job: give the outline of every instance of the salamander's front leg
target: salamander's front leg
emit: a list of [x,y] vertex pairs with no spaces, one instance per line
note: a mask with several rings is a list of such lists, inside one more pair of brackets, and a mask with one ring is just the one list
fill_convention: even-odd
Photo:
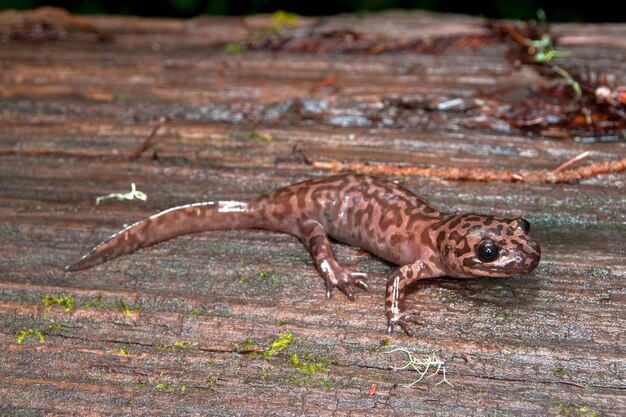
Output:
[[425,278],[424,273],[425,265],[421,262],[413,264],[405,265],[396,269],[390,274],[387,282],[386,291],[385,308],[388,320],[388,326],[387,330],[390,334],[396,325],[400,326],[408,336],[413,336],[414,333],[409,323],[422,324],[418,319],[418,313],[411,311],[405,311],[404,296],[405,298],[405,288],[412,283],[420,279]]
[[337,288],[347,296],[352,302],[355,299],[352,287],[356,285],[364,290],[368,290],[366,273],[354,272],[340,265],[337,260],[332,250],[330,242],[327,234],[323,227],[316,221],[309,220],[302,223],[302,240],[314,259],[316,268],[325,280],[326,294],[327,299],[331,297],[333,288]]

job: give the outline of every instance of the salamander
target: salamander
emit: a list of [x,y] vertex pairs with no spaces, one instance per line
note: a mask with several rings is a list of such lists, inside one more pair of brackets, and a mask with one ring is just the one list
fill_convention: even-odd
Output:
[[387,277],[385,307],[389,333],[398,325],[408,336],[413,334],[413,324],[419,324],[418,313],[405,309],[405,288],[418,280],[444,276],[459,278],[519,276],[530,272],[539,264],[541,253],[539,244],[529,236],[530,223],[522,217],[507,219],[491,215],[448,213],[438,211],[426,200],[394,182],[361,175],[339,175],[297,183],[245,201],[211,201],[174,207],[137,222],[114,234],[77,262],[67,267],[68,272],[91,267],[144,247],[182,235],[203,231],[233,229],[260,229],[291,234],[300,239],[313,258],[315,266],[324,280],[327,299],[337,289],[353,301],[355,288],[368,289],[368,273],[354,271],[340,264],[333,253],[331,239],[360,247],[383,259],[398,265]]

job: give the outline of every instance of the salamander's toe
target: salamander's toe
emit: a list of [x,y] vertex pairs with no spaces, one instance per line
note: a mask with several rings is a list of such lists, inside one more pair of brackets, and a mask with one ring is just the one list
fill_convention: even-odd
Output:
[[411,324],[421,325],[423,324],[419,319],[419,314],[415,312],[410,311],[406,311],[388,319],[388,323],[387,332],[392,333],[396,325],[398,326],[410,337],[414,336],[415,333],[412,328]]
[[369,291],[369,287],[367,283],[368,275],[367,273],[359,272],[351,272],[350,275],[351,281],[352,279],[351,284],[357,286],[365,291]]
[[347,298],[351,301],[354,301],[355,299],[354,293],[351,286],[347,283],[342,280],[338,282],[337,287],[341,292],[345,294]]
[[346,295],[349,300],[354,301],[355,297],[354,289],[357,287],[363,290],[367,291],[369,288],[367,281],[368,277],[368,273],[359,272],[355,272],[340,266],[329,270],[322,269],[322,275],[324,279],[326,291],[326,298],[329,299],[332,295],[333,288],[336,288]]

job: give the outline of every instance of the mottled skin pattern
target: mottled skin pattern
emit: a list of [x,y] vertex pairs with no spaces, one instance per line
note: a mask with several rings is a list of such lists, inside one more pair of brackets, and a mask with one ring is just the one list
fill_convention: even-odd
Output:
[[115,234],[67,269],[73,271],[90,267],[155,243],[184,234],[212,230],[257,228],[292,234],[300,239],[312,255],[316,267],[324,279],[328,298],[336,287],[354,301],[353,288],[358,287],[367,290],[367,274],[346,269],[337,260],[331,247],[330,238],[361,247],[378,256],[400,266],[391,272],[387,281],[385,306],[389,333],[398,325],[408,334],[412,334],[410,323],[419,323],[416,313],[404,310],[405,288],[417,280],[442,276],[469,278],[481,276],[502,277],[521,275],[533,271],[540,259],[540,246],[528,236],[530,224],[523,218],[510,219],[474,214],[448,214],[437,211],[427,201],[395,183],[365,176],[340,175],[295,184],[247,201],[224,201],[192,204],[173,208],[140,221]]

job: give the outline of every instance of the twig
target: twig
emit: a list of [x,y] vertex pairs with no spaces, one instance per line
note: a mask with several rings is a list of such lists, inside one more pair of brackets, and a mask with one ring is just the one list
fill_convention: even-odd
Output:
[[566,169],[570,166],[579,161],[585,158],[591,154],[591,151],[586,151],[573,158],[562,164],[551,172],[556,173],[558,173],[565,170]]
[[132,152],[130,156],[130,160],[135,160],[140,157],[142,153],[146,151],[149,147],[153,139],[160,128],[164,125],[166,121],[166,116],[162,116],[153,128],[150,133],[145,139],[143,143]]
[[626,170],[626,158],[615,161],[596,162],[583,167],[565,170],[566,167],[557,172],[544,170],[538,171],[521,171],[517,172],[506,170],[497,170],[474,168],[443,167],[429,168],[409,166],[401,167],[387,164],[377,165],[371,165],[361,162],[353,162],[345,163],[337,160],[325,161],[310,161],[311,165],[316,168],[326,169],[334,172],[349,171],[361,174],[372,175],[405,176],[422,176],[439,178],[449,180],[496,181],[510,182],[521,181],[533,183],[566,183],[608,173],[618,173]]
[[331,87],[337,89],[337,86],[336,86],[338,78],[337,75],[331,75],[326,78],[311,85],[308,90],[311,93],[317,92],[319,90],[325,88]]

